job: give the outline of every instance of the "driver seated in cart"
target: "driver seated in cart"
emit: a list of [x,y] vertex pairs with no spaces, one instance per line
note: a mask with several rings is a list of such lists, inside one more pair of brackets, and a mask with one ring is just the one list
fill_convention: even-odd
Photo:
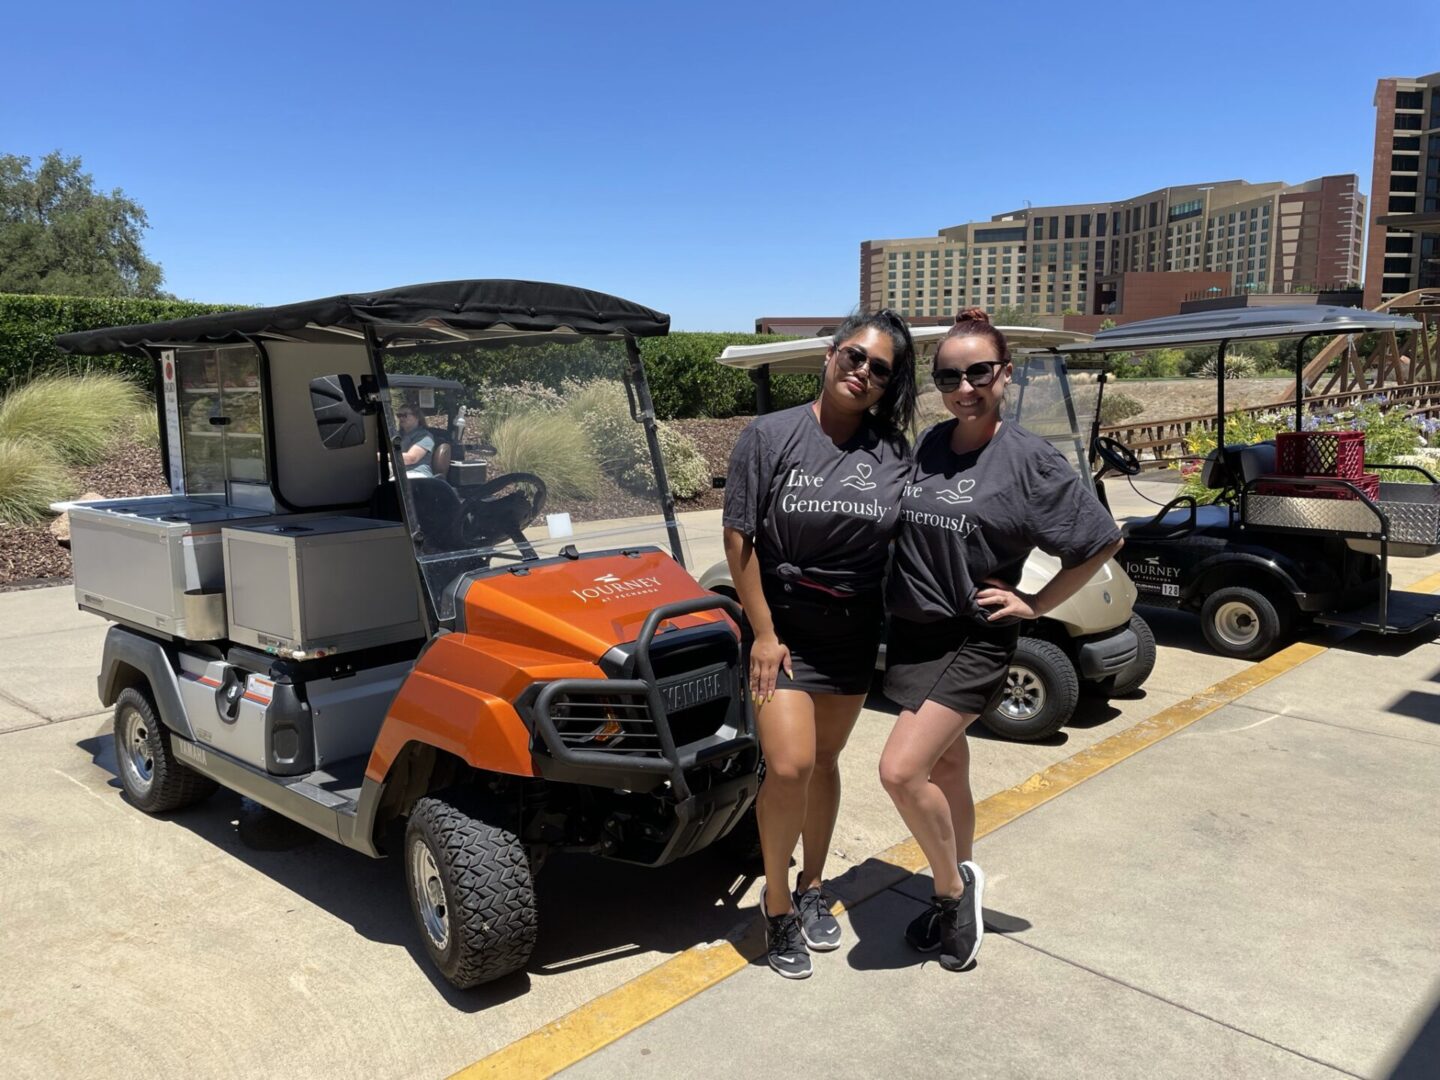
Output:
[[408,478],[437,477],[434,467],[436,452],[440,442],[435,432],[426,425],[417,407],[407,403],[399,405],[394,413],[401,433],[401,455]]

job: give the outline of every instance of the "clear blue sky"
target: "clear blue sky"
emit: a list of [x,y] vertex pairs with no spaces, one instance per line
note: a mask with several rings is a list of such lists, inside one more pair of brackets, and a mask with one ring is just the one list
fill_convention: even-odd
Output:
[[858,301],[858,243],[865,238],[910,236],[1024,205],[1120,198],[1170,184],[1230,178],[1298,181],[1329,173],[1356,172],[1369,195],[1376,78],[1440,70],[1440,30],[1393,8],[1375,28],[1363,3],[1223,3],[1188,9],[1146,4],[429,3],[70,3],[9,4],[0,41],[0,151],[36,157],[56,148],[81,157],[101,188],[121,187],[149,211],[148,249],[178,296],[216,302],[277,303],[427,280],[495,276],[559,280],[613,292],[671,313],[677,329],[748,330],[757,315],[842,313]]

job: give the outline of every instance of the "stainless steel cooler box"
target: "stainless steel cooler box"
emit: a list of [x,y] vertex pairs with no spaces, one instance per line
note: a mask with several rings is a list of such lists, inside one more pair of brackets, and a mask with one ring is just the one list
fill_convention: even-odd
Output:
[[73,504],[69,511],[76,596],[79,607],[106,617],[186,640],[216,640],[226,636],[221,528],[227,523],[267,517],[262,511],[226,506],[210,501],[169,495]]
[[302,658],[425,637],[425,631],[410,539],[401,524],[350,517],[327,517],[289,523],[280,522],[224,528],[223,536],[227,617],[231,640],[284,656]]

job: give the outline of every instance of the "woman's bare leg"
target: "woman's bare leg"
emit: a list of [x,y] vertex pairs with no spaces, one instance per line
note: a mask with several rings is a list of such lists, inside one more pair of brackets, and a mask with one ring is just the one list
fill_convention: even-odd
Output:
[[945,796],[950,808],[956,855],[960,862],[972,860],[976,817],[974,799],[970,783],[970,752],[967,732],[963,731],[941,755],[931,771],[930,780]]
[[[975,718],[975,714],[962,714],[928,700],[916,711],[902,711],[883,751],[880,766],[881,781],[929,861],[937,896],[960,897],[965,889],[957,868],[957,826],[946,791],[932,781],[932,772],[944,753],[959,739],[963,739],[965,729]],[[973,806],[968,831],[973,845]]]
[[799,690],[777,690],[772,699],[757,708],[756,722],[766,766],[765,777],[755,802],[766,878],[766,916],[782,915],[791,909],[789,863],[806,821],[808,791],[816,760],[816,709],[811,695]]
[[837,759],[854,728],[864,701],[864,695],[822,695],[813,696],[815,740],[814,764],[809,783],[803,829],[803,862],[796,886],[797,893],[820,885],[838,814],[842,786]]

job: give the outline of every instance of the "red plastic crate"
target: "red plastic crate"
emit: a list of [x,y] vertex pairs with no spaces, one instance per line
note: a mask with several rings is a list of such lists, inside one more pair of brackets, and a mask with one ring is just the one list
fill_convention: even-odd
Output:
[[[1293,483],[1300,477],[1280,476],[1268,476],[1257,479],[1254,490],[1256,494],[1338,500],[1354,500],[1358,497],[1351,490],[1334,485],[1312,486]],[[1310,478],[1327,480],[1342,479],[1352,484],[1373,501],[1378,497],[1380,478],[1378,474],[1365,473],[1356,478],[1324,476]]]
[[1276,435],[1278,473],[1293,476],[1325,476],[1356,480],[1364,475],[1365,433],[1358,431],[1339,432],[1281,432]]

